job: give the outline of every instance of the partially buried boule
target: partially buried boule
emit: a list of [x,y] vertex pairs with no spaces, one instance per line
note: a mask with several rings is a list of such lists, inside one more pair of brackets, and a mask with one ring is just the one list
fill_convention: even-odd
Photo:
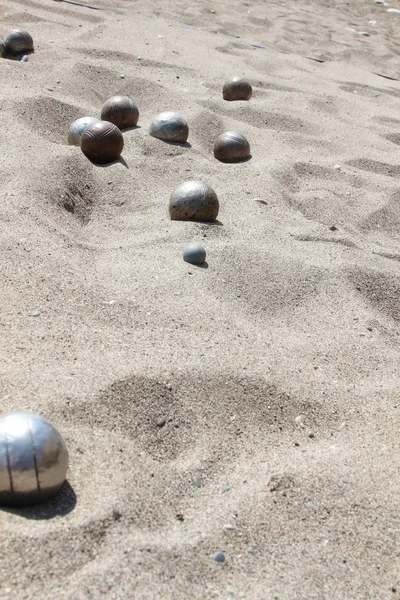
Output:
[[215,191],[207,184],[201,181],[186,181],[177,187],[171,195],[169,203],[169,211],[171,220],[191,220],[211,222],[217,218],[219,210],[219,202]]
[[179,143],[186,143],[189,133],[188,125],[185,119],[178,113],[168,111],[158,114],[152,121],[149,132],[151,136],[159,139],[165,141]]
[[29,33],[24,30],[16,29],[8,32],[4,39],[4,45],[6,53],[13,55],[23,54],[34,51],[33,39]]
[[229,101],[249,100],[252,94],[252,87],[250,83],[245,79],[240,77],[235,77],[225,83],[223,87],[223,99]]
[[116,125],[106,121],[99,121],[88,126],[84,131],[81,137],[80,147],[85,156],[95,163],[100,164],[106,164],[118,159],[122,152],[124,144],[122,133]]
[[238,162],[249,158],[250,154],[250,147],[248,142],[244,135],[238,132],[233,131],[229,131],[220,135],[217,139],[214,145],[214,154],[215,158],[222,162],[229,163]]
[[68,136],[68,144],[78,146],[80,146],[81,138],[82,134],[88,126],[100,121],[96,117],[85,116],[80,118],[73,122],[69,129]]
[[53,497],[59,490],[65,480],[68,467],[68,453],[63,439],[54,426],[44,418],[36,414],[27,412],[13,412],[0,417],[0,504],[12,506],[27,506],[45,501]]
[[101,119],[112,123],[121,129],[123,129],[136,126],[139,118],[139,113],[137,105],[129,97],[119,95],[110,98],[105,102],[101,110]]
[[196,265],[201,265],[205,263],[206,257],[206,251],[202,245],[198,243],[190,243],[186,245],[184,250],[183,257],[184,261],[191,264]]

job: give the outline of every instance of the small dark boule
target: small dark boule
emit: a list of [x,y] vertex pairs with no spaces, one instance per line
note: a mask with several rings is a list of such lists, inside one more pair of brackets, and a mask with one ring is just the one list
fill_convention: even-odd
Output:
[[138,107],[136,105],[129,97],[119,95],[109,98],[104,104],[101,110],[101,119],[112,123],[121,129],[136,126],[138,121],[139,115]]
[[206,251],[202,245],[198,243],[190,243],[186,245],[184,250],[183,257],[184,261],[194,265],[200,265],[205,263],[206,257]]
[[28,52],[34,52],[33,40],[31,36],[28,32],[24,30],[16,29],[17,30],[12,30],[7,33],[4,39],[4,44],[6,52],[12,55],[24,54]]
[[151,123],[149,132],[151,136],[165,141],[182,143],[186,143],[189,133],[189,129],[186,120],[178,113],[168,111],[158,114]]
[[186,181],[177,187],[171,195],[169,205],[169,211],[171,220],[192,220],[209,222],[213,221],[217,218],[219,209],[219,202],[216,194],[212,188],[207,184],[201,181]]
[[252,87],[250,83],[246,80],[240,77],[234,77],[234,78],[226,82],[223,87],[223,99],[229,101],[237,101],[241,100],[248,101],[252,94]]
[[2,58],[4,56],[5,52],[5,48],[4,43],[2,39],[0,39],[0,58]]
[[68,467],[68,453],[63,438],[51,423],[39,415],[25,412],[13,412],[0,417],[0,504],[12,506],[27,506],[48,500],[56,494],[64,482]]
[[250,155],[250,146],[245,136],[238,132],[232,131],[228,131],[220,135],[217,139],[214,145],[214,154],[215,158],[222,162],[229,163],[238,162],[247,159]]
[[122,133],[116,125],[107,121],[99,121],[88,126],[82,133],[80,147],[85,156],[95,163],[100,164],[106,164],[118,159],[121,154],[124,144]]

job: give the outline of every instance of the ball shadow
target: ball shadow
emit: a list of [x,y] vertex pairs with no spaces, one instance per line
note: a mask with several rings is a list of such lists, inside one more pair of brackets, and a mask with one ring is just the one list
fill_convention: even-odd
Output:
[[205,263],[195,265],[191,265],[197,267],[201,269],[208,269],[209,265],[207,261],[203,262]]
[[[184,148],[192,148],[192,145],[188,142],[177,142],[166,140],[159,140],[167,144],[172,146],[176,146]],[[157,139],[159,139],[158,137]]]
[[54,498],[46,502],[26,507],[1,506],[0,510],[11,513],[27,519],[36,520],[49,520],[59,516],[64,516],[71,512],[75,507],[77,503],[76,495],[72,487],[66,480],[60,490]]
[[12,54],[5,52],[3,56],[4,59],[12,60],[13,61],[17,61],[21,62],[23,57],[26,55],[28,56],[34,53],[34,50],[30,50],[32,51],[28,51],[17,54]]
[[219,162],[223,164],[234,164],[232,165],[238,164],[245,163],[251,160],[252,159],[252,155],[250,154],[248,157],[240,159],[234,160],[227,160],[215,159]]
[[141,129],[141,126],[137,125],[135,126],[128,127],[121,129],[120,129],[122,134],[133,131],[140,129]]
[[129,169],[129,165],[126,162],[122,156],[119,157],[119,158],[107,163],[97,163],[89,158],[87,157],[88,159],[95,167],[106,168],[110,167],[114,165],[119,164],[123,165],[125,168]]

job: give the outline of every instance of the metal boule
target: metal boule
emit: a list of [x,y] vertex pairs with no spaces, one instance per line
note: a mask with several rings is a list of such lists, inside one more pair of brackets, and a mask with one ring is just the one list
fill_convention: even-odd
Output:
[[27,31],[19,29],[15,29],[8,32],[4,39],[4,44],[6,52],[12,55],[16,55],[34,51],[33,40],[31,36]]
[[129,97],[118,95],[108,99],[104,104],[101,110],[101,119],[112,123],[121,129],[136,126],[139,118],[139,113],[137,105]]
[[250,83],[245,79],[240,77],[235,77],[225,83],[223,87],[223,99],[229,101],[249,100],[252,94],[252,87]]
[[68,467],[68,454],[64,440],[54,426],[44,418],[37,414],[25,412],[12,412],[0,417],[0,505],[27,506],[48,500],[57,493],[65,480]]
[[99,119],[90,116],[86,116],[80,118],[73,122],[69,129],[68,136],[68,144],[78,146],[80,146],[81,136],[82,134],[88,126],[94,123],[99,122]]
[[119,158],[123,150],[124,142],[122,134],[118,127],[112,123],[107,121],[99,121],[88,126],[81,135],[81,140],[80,147],[85,156],[95,163],[100,164],[104,164],[109,163]]
[[186,143],[189,133],[189,129],[186,120],[178,113],[169,111],[158,114],[152,121],[149,132],[151,136],[165,141],[182,143]]
[[219,210],[219,202],[215,191],[207,184],[201,181],[194,181],[190,180],[181,184],[175,189],[170,198],[169,207],[170,216],[172,220],[189,220],[204,221],[208,222],[213,221],[217,218]]
[[215,158],[222,162],[229,163],[238,162],[249,158],[250,154],[250,147],[249,143],[243,134],[233,131],[228,131],[220,135],[217,139],[214,145],[214,154]]

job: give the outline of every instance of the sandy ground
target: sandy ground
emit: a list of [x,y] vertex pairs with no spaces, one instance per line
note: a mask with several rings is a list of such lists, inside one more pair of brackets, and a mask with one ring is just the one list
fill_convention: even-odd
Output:
[[[2,599],[78,600],[119,599],[397,600],[400,596],[399,504],[400,164],[400,15],[386,10],[400,7],[398,0],[382,7],[371,0],[260,1],[218,0],[86,0],[100,11],[49,0],[0,0],[0,35],[16,26],[30,31],[37,49],[26,63],[0,59],[1,411],[32,410],[49,418],[64,436],[71,456],[67,483],[55,501],[32,509],[0,511],[0,593]],[[104,100],[118,93],[130,96],[140,107],[139,127],[125,133],[124,162],[98,168],[65,141],[70,123],[82,115],[98,116]],[[189,178],[209,182],[220,199],[217,224],[169,221],[168,199],[175,186]],[[189,147],[170,145],[148,136],[148,127],[155,113],[178,109],[190,122]],[[215,138],[226,129],[238,129],[250,139],[252,160],[238,165],[220,164],[211,154]],[[245,75],[254,85],[250,102],[225,103],[220,91],[227,76]],[[208,268],[191,267],[181,257],[188,241],[201,241],[206,248]],[[212,561],[217,549],[226,553],[224,565]]]

